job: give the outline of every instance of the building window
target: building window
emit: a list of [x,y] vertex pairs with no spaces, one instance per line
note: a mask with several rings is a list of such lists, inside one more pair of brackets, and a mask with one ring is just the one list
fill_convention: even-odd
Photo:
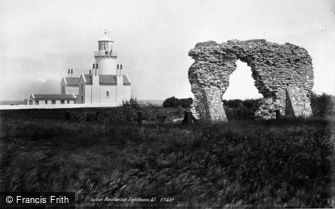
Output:
[[83,84],[81,84],[81,85],[81,89],[83,92],[84,88]]
[[29,100],[29,105],[33,105],[33,100]]
[[56,104],[56,101],[54,100],[52,100],[52,104]]
[[48,104],[48,100],[45,100],[45,104]]
[[70,100],[67,100],[67,104],[70,104]]
[[81,103],[84,103],[84,100],[82,95],[81,98]]
[[39,100],[36,100],[35,103],[37,105],[39,105]]
[[61,100],[61,104],[64,104],[65,103],[64,100]]
[[106,97],[109,97],[109,91],[106,91]]

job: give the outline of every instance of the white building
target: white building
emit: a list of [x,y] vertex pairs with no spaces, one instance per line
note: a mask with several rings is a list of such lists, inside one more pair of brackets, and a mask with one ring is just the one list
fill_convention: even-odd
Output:
[[27,101],[29,105],[45,105],[68,104],[72,104],[76,103],[76,96],[73,94],[68,94],[64,95],[58,94],[31,94],[30,97],[31,98]]
[[[31,105],[50,104],[69,104],[73,103],[82,104],[112,105],[110,106],[121,105],[125,101],[130,100],[131,96],[131,84],[128,75],[124,74],[122,67],[122,64],[117,64],[117,54],[114,49],[113,42],[108,34],[105,32],[104,37],[98,41],[98,51],[94,52],[95,61],[93,64],[93,68],[89,70],[88,74],[82,74],[78,77],[72,77],[73,70],[68,70],[68,76],[61,79],[61,94],[37,94],[32,94],[27,103]],[[46,100],[50,100],[51,97],[51,102],[45,102]]]

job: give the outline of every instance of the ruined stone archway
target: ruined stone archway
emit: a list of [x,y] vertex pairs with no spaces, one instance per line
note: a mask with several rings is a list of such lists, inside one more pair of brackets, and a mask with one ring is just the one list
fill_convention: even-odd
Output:
[[191,84],[191,89],[194,95],[193,112],[197,118],[213,120],[227,120],[222,102],[222,97],[229,85],[229,77],[236,68],[236,62],[238,59],[248,64],[251,68],[252,72],[252,76],[255,81],[255,85],[258,90],[264,97],[261,101],[261,105],[255,114],[256,118],[267,119],[276,118],[276,113],[285,116],[300,116],[307,117],[312,114],[309,97],[313,84],[313,71],[311,58],[306,50],[300,47],[287,43],[283,45],[268,42],[264,40],[251,40],[245,41],[231,40],[226,43],[218,44],[212,41],[196,44],[195,48],[188,53],[195,61],[189,69],[189,80]]

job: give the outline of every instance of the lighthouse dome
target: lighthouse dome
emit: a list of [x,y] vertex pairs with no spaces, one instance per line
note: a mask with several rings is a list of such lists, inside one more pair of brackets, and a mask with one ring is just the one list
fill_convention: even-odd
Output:
[[101,41],[108,41],[113,42],[110,36],[108,36],[110,35],[106,33],[108,32],[105,32],[103,37],[98,40]]

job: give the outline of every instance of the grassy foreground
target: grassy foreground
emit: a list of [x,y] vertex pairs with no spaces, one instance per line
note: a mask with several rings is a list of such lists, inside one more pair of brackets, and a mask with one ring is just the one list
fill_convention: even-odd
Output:
[[[49,120],[45,119],[31,120],[6,117],[2,122],[0,141],[0,178],[0,191],[76,191],[77,208],[108,208],[114,206],[132,206],[142,208],[153,206],[170,208],[175,207],[235,207],[244,208],[260,206],[265,207],[331,207],[332,160],[333,150],[331,127],[328,122],[321,120],[242,121],[236,121],[221,124],[201,123],[188,127],[170,124],[157,124],[145,125],[141,128],[133,124],[100,123],[96,121],[81,123],[62,120]],[[156,198],[155,203],[102,201],[106,198]]]

